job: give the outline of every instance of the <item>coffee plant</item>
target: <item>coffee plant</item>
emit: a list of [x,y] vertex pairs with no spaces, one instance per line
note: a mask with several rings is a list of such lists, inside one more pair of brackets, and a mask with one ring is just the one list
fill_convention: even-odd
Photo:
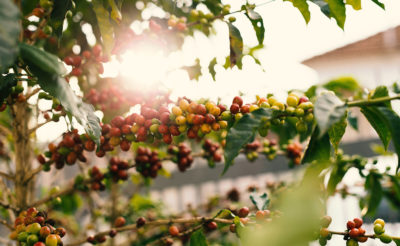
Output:
[[[0,178],[0,224],[9,236],[0,238],[1,245],[46,246],[96,244],[123,245],[306,245],[314,241],[325,246],[333,236],[342,236],[346,245],[354,246],[372,240],[400,245],[400,236],[385,233],[385,222],[378,217],[373,224],[373,231],[364,230],[362,217],[348,221],[341,231],[330,230],[329,226],[334,219],[326,215],[326,201],[335,194],[358,197],[364,217],[373,217],[384,197],[399,211],[400,207],[400,158],[395,169],[378,170],[374,159],[346,155],[339,147],[348,126],[357,129],[357,123],[351,113],[358,110],[376,131],[386,151],[392,141],[395,154],[400,155],[400,117],[392,108],[391,101],[400,99],[400,90],[397,84],[370,89],[362,88],[356,81],[336,80],[301,91],[293,89],[282,101],[270,91],[262,92],[251,101],[245,101],[240,94],[232,98],[229,105],[207,99],[194,100],[184,96],[174,101],[167,90],[157,89],[147,93],[135,88],[125,88],[119,77],[104,77],[105,64],[122,57],[125,52],[146,44],[169,54],[182,48],[186,37],[199,33],[208,37],[214,32],[214,23],[225,23],[228,32],[229,52],[222,67],[242,69],[242,57],[249,56],[259,63],[254,51],[263,47],[266,24],[256,9],[269,5],[270,1],[255,4],[245,1],[237,10],[221,0],[176,1],[172,0],[135,1],[129,0],[0,0]],[[177,214],[166,213],[160,204],[146,196],[143,191],[160,175],[170,175],[164,165],[174,163],[180,172],[190,169],[197,159],[205,159],[210,169],[223,164],[223,174],[228,172],[238,155],[244,155],[250,162],[260,158],[272,160],[279,156],[286,156],[289,167],[300,173],[301,179],[284,182],[266,181],[265,187],[251,186],[245,192],[234,188],[195,207],[191,206]],[[309,5],[316,5],[324,15],[335,20],[339,28],[344,28],[347,4],[355,10],[361,10],[361,1],[325,0],[288,0],[300,11],[306,22],[310,21]],[[36,131],[46,124],[64,122],[68,129],[53,142],[44,147],[36,138]],[[257,38],[258,45],[250,48],[244,44],[240,29],[235,26],[236,18],[243,15],[247,19]],[[339,185],[349,170],[357,170],[363,180],[364,194],[352,194],[351,189]],[[202,71],[199,59],[194,56],[195,65],[182,67],[192,79],[198,79]],[[215,81],[217,58],[208,62],[209,73]],[[63,173],[74,176],[62,185],[58,180]],[[140,32],[129,28],[134,21],[141,26]],[[377,0],[371,0],[384,10],[384,4]],[[152,15],[149,9],[155,9],[162,14]],[[87,27],[91,30],[93,37],[89,38]]]

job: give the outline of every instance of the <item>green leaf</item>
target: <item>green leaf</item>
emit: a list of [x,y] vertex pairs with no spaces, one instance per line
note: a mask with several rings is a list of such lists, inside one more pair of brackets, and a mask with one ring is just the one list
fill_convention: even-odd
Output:
[[20,32],[20,27],[19,20],[20,14],[18,9],[16,5],[10,0],[1,0],[0,3],[0,74],[4,72],[11,64],[13,64],[18,51],[18,39]]
[[309,23],[310,19],[310,15],[309,6],[306,0],[286,0],[284,1],[288,1],[292,2],[293,6],[297,8],[299,10],[306,22],[307,23]]
[[[371,99],[382,98],[380,97],[385,97],[389,96],[389,92],[387,87],[385,86],[378,86],[375,90],[372,96],[371,95]],[[389,100],[378,105],[379,106],[385,106],[389,108],[391,108],[391,104]]]
[[227,23],[229,28],[229,32],[230,50],[230,67],[232,67],[236,64],[241,70],[242,66],[243,48],[243,40],[239,30],[232,24],[231,23]]
[[36,7],[39,2],[39,0],[22,0],[21,5],[22,3],[22,12],[24,16],[25,16],[31,13],[34,8]]
[[371,172],[366,178],[365,184],[365,188],[368,192],[367,197],[368,204],[367,205],[367,211],[366,215],[370,216],[374,215],[378,207],[380,202],[382,199],[382,187],[380,181],[381,176],[379,174]]
[[190,246],[207,246],[208,244],[206,238],[204,234],[201,230],[197,230],[191,235],[190,240]]
[[396,244],[396,246],[400,246],[400,239],[395,239],[393,240]]
[[331,10],[331,15],[336,21],[338,26],[344,29],[344,25],[346,17],[346,9],[343,0],[326,0],[329,6],[330,12]]
[[[99,145],[101,133],[101,129],[100,124],[98,117],[94,113],[94,109],[92,105],[84,103],[81,99],[77,97],[67,82],[62,78],[58,75],[54,73],[50,73],[39,66],[37,66],[37,62],[29,60],[25,60],[33,74],[38,77],[38,83],[42,89],[60,101],[66,112],[75,117],[78,122],[84,127],[86,131],[91,137]],[[46,65],[49,62],[45,62]]]
[[341,96],[348,95],[350,91],[353,95],[354,94],[363,90],[362,88],[356,80],[352,77],[341,77],[331,80],[323,85],[322,87],[332,91],[335,92],[336,95]]
[[354,116],[351,112],[350,110],[348,113],[347,120],[349,124],[353,129],[358,130],[358,120],[357,116]]
[[350,5],[352,6],[354,10],[360,10],[361,8],[361,0],[346,0],[346,4]]
[[373,128],[374,128],[382,142],[385,149],[386,151],[391,138],[391,135],[390,130],[384,119],[384,117],[380,111],[375,107],[361,107],[361,111],[363,114],[367,119]]
[[222,5],[220,0],[194,0],[196,1],[192,1],[196,4],[196,7],[198,3],[200,3],[206,5],[209,10],[215,15],[221,14],[222,9],[223,5]]
[[13,87],[17,84],[17,80],[15,78],[15,74],[9,74],[5,76],[2,76],[0,73],[0,105],[6,99],[11,92],[11,88]]
[[343,116],[341,120],[333,125],[328,131],[328,134],[333,147],[334,147],[336,153],[338,150],[339,144],[346,130],[347,124],[347,111]]
[[118,24],[120,24],[122,20],[122,16],[120,11],[114,0],[108,0],[108,3],[111,8],[111,18]]
[[233,218],[236,216],[228,209],[223,209],[219,211],[214,217],[215,218]]
[[72,8],[72,0],[55,0],[54,3],[52,11],[50,17],[50,24],[53,28],[54,32],[59,38],[62,36],[63,26],[67,11]]
[[94,10],[102,38],[102,40],[104,48],[106,54],[109,55],[114,45],[114,29],[112,24],[111,21],[109,12],[103,6],[101,1],[92,1],[93,6],[93,10]]
[[201,72],[200,60],[197,58],[194,65],[190,66],[185,66],[181,68],[186,71],[188,73],[190,80],[196,79],[197,81],[202,73]]
[[239,238],[241,236],[243,231],[245,227],[244,224],[243,224],[238,216],[235,216],[235,217],[233,221],[234,225],[235,223],[236,233]]
[[385,9],[385,4],[380,2],[379,0],[372,0],[372,2],[373,2],[383,9]]
[[261,15],[256,12],[253,9],[249,8],[248,7],[245,14],[252,24],[254,30],[256,34],[257,38],[259,44],[262,45],[264,40],[265,30],[264,24]]
[[396,170],[396,174],[400,168],[400,119],[399,115],[398,115],[392,110],[386,107],[377,107],[377,108],[385,118],[386,122],[391,134],[393,143],[396,153],[398,157],[398,164]]
[[327,186],[327,190],[330,195],[331,195],[335,194],[336,190],[336,186],[340,183],[350,167],[347,163],[339,162],[338,163],[334,163],[334,165],[329,177],[329,180]]
[[302,160],[302,164],[306,163],[310,163],[316,160],[319,161],[325,161],[329,160],[331,148],[328,134],[326,133],[320,137],[319,138],[320,132],[318,125],[314,130],[306,150],[304,156]]
[[329,18],[331,17],[331,11],[327,2],[323,0],[309,0],[318,6],[323,14]]
[[314,112],[319,128],[320,132],[320,136],[324,135],[334,124],[338,122],[342,119],[346,112],[347,107],[335,94],[328,92],[329,93],[324,93],[317,97],[314,108]]
[[28,60],[30,64],[35,64],[35,66],[40,68],[43,71],[47,73],[61,75],[65,75],[67,71],[63,63],[58,60],[58,57],[39,48],[35,46],[29,45],[22,42],[19,46],[20,50],[20,54],[23,60],[27,62]]
[[178,7],[176,1],[174,0],[160,0],[158,1],[160,5],[165,11],[175,15],[179,17],[182,16],[186,16],[188,15],[184,13],[186,12],[183,12],[181,7]]
[[258,210],[263,210],[267,209],[268,206],[270,202],[270,198],[269,200],[267,193],[264,192],[262,195],[258,195],[254,192],[250,195],[250,199],[254,205],[255,205]]
[[216,76],[215,65],[217,64],[217,60],[216,57],[214,58],[210,61],[208,68],[209,70],[209,72],[211,75],[214,81],[215,81],[215,74]]
[[258,129],[263,119],[272,117],[272,109],[261,108],[251,112],[253,113],[246,114],[229,129],[226,140],[226,145],[224,154],[225,160],[225,165],[224,169],[223,174],[228,170],[233,161],[235,157],[237,157],[242,147],[253,140]]

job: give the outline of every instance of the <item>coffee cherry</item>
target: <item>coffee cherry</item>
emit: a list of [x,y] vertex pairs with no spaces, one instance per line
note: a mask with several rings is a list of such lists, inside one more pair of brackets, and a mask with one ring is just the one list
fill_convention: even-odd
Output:
[[32,246],[47,246],[42,242],[37,242]]
[[37,159],[39,163],[43,165],[44,163],[45,165],[46,161],[44,155],[41,154],[37,156]]
[[146,221],[147,220],[143,217],[139,217],[136,221],[136,225],[138,229],[139,228],[145,225]]
[[88,236],[86,240],[88,243],[95,244],[96,242],[95,237],[93,236]]
[[264,211],[258,210],[260,211],[257,211],[255,215],[257,220],[263,220],[265,218],[265,214]]
[[368,237],[362,236],[360,237],[359,237],[356,239],[360,242],[366,242],[368,239]]
[[349,231],[349,235],[351,238],[355,238],[359,236],[360,234],[358,229],[357,228],[353,228]]
[[121,217],[117,217],[114,222],[114,226],[116,227],[120,227],[124,226],[126,222],[125,218],[124,218],[120,216]]
[[117,231],[115,229],[111,229],[109,232],[109,236],[112,238],[116,236],[117,235]]
[[218,227],[216,222],[212,221],[210,223],[209,221],[206,225],[206,228],[211,231],[214,230],[218,229],[216,228]]
[[179,235],[179,231],[178,227],[174,226],[170,226],[169,229],[169,234],[172,236],[177,236]]
[[383,227],[382,228],[386,225],[385,224],[384,220],[380,219],[376,219],[374,222],[374,225],[379,224]]
[[230,110],[232,114],[237,114],[239,112],[240,108],[241,107],[237,104],[235,103],[231,105]]
[[353,239],[351,239],[346,242],[346,246],[358,246],[359,245],[357,241]]
[[242,218],[247,217],[250,211],[248,207],[243,207],[239,210],[238,215],[238,216]]
[[41,228],[40,224],[38,223],[33,223],[31,224],[26,227],[26,231],[31,234],[36,234],[40,232]]
[[360,228],[362,226],[363,222],[364,221],[360,218],[356,218],[353,220],[355,224],[355,228]]
[[382,243],[389,244],[392,240],[392,239],[389,235],[385,234],[383,234],[379,236],[379,238]]
[[229,229],[231,229],[229,230],[233,233],[236,233],[236,225],[235,224],[231,224]]
[[329,227],[330,223],[331,225],[332,219],[330,216],[324,216],[321,220],[320,224],[321,226],[321,227],[325,228]]
[[346,225],[348,230],[350,230],[354,228],[355,228],[355,222],[353,221],[348,221]]
[[45,241],[46,245],[47,246],[57,246],[58,244],[58,240],[56,235],[55,234],[51,234],[47,236]]
[[296,107],[297,106],[299,102],[299,98],[294,96],[288,96],[287,98],[287,102],[286,100],[288,106]]
[[50,228],[47,226],[43,226],[45,227],[42,227],[39,233],[40,237],[42,238],[46,238],[51,232]]
[[378,235],[380,235],[384,233],[385,231],[384,227],[382,227],[382,225],[377,223],[373,225],[375,226],[374,227],[373,230],[374,228],[374,233]]
[[241,97],[237,96],[233,98],[233,104],[237,104],[240,108],[243,104],[243,99]]
[[324,238],[328,237],[330,234],[329,230],[326,228],[321,228],[320,231],[320,236]]

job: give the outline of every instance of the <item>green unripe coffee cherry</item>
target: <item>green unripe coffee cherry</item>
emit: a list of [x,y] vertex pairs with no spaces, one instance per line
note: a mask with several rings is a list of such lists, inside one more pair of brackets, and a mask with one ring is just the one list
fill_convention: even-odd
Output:
[[208,24],[208,20],[205,18],[201,18],[200,21],[201,24]]
[[222,120],[228,121],[232,119],[232,116],[230,111],[226,111],[222,112],[221,116]]
[[298,97],[292,96],[288,96],[286,101],[288,106],[296,107],[298,105],[299,99]]
[[351,239],[346,242],[346,246],[358,246],[359,245],[357,241],[353,239]]
[[308,127],[306,123],[302,121],[298,121],[296,124],[296,129],[299,133],[303,133],[307,131]]
[[199,11],[198,11],[194,9],[193,8],[190,12],[190,16],[193,18],[195,18],[199,17]]
[[38,94],[38,98],[41,99],[48,99],[48,94],[45,92],[41,92]]
[[35,234],[39,233],[39,232],[41,228],[40,224],[38,223],[33,223],[31,224],[26,227],[26,231],[30,234]]
[[258,131],[261,137],[266,137],[268,134],[268,130],[270,129],[263,127],[261,129],[260,127]]
[[22,92],[23,92],[24,88],[22,85],[17,85],[13,88],[15,88],[14,91],[17,95],[18,94]]
[[282,111],[283,110],[285,109],[285,105],[283,103],[279,102],[275,102],[273,105],[274,108],[274,106],[278,107],[278,109]]
[[305,110],[313,108],[313,103],[311,102],[304,102],[299,105],[297,106],[300,108],[301,108]]
[[157,124],[153,124],[150,126],[150,130],[153,134],[154,133],[158,132],[159,125]]
[[42,166],[42,170],[46,172],[50,171],[51,168],[49,164],[45,164]]
[[304,116],[304,109],[300,108],[296,108],[295,113],[295,114],[297,117],[301,117]]
[[52,31],[52,27],[48,25],[47,25],[43,28],[43,32],[48,35],[51,35],[53,30]]
[[271,105],[273,105],[277,102],[279,101],[273,96],[272,96],[268,98],[268,103]]
[[314,115],[311,113],[307,113],[304,118],[305,122],[310,123],[314,120]]
[[286,112],[290,115],[291,115],[295,114],[296,108],[291,106],[290,106],[286,108]]
[[40,0],[40,2],[39,2],[41,7],[45,8],[43,9],[48,9],[53,6],[53,2],[49,0]]
[[52,203],[55,205],[59,205],[63,202],[62,201],[60,197],[56,197],[56,198],[52,200]]
[[373,230],[374,228],[374,233],[378,235],[380,235],[384,233],[385,231],[385,230],[382,226],[381,224],[375,224]]
[[235,115],[235,120],[237,121],[243,117],[243,114],[242,113],[238,113],[236,114]]
[[37,235],[36,234],[32,234],[27,237],[27,241],[28,245],[34,245],[37,241],[38,243],[39,239]]
[[155,118],[151,120],[152,122],[152,124],[161,124],[161,121],[158,119]]
[[20,242],[26,242],[29,235],[27,232],[23,231],[24,232],[20,232],[17,237],[17,240]]
[[385,234],[381,234],[379,238],[381,242],[387,244],[391,242],[392,240],[392,239],[389,235]]
[[263,108],[270,108],[270,104],[266,102],[262,102],[264,103],[261,103],[260,107]]
[[320,238],[319,239],[319,243],[321,246],[325,246],[327,243],[327,239],[322,237]]
[[209,20],[214,18],[215,17],[214,14],[210,13],[207,13],[205,16],[205,18]]
[[228,21],[232,23],[236,21],[236,17],[232,16],[230,16],[228,20],[230,20]]

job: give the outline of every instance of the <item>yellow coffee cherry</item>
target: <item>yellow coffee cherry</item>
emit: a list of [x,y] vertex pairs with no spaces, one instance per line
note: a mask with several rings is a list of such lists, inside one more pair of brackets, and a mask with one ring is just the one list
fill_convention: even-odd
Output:
[[178,129],[180,130],[178,131],[182,133],[186,132],[187,128],[187,126],[185,123],[184,125],[180,125]]
[[215,106],[210,109],[212,110],[209,110],[209,113],[215,116],[219,116],[221,112],[221,109],[217,106],[213,105]]
[[227,121],[221,120],[222,121],[218,121],[218,125],[219,124],[221,129],[226,129],[228,125]]
[[249,112],[252,112],[260,108],[258,106],[253,104],[253,106],[252,104],[249,108]]
[[193,124],[193,120],[195,115],[196,114],[190,113],[186,116],[186,119],[187,123],[192,124]]
[[303,109],[305,110],[313,108],[313,106],[314,106],[312,102],[305,102],[301,103],[298,107]]
[[284,110],[285,109],[285,105],[283,103],[279,102],[275,102],[273,105],[274,108],[274,106],[278,107],[279,110]]
[[271,105],[273,105],[277,102],[279,101],[273,96],[272,96],[268,98],[268,103]]
[[271,107],[269,103],[267,102],[262,102],[260,105],[261,108],[270,108]]
[[179,102],[179,106],[183,111],[187,111],[187,110],[189,106],[189,102],[187,100],[183,99],[182,98]]
[[237,121],[243,117],[243,114],[242,113],[238,113],[236,114],[235,115],[235,120]]
[[205,123],[201,125],[201,131],[206,134],[210,132],[211,132],[211,126],[209,124]]
[[286,102],[288,106],[296,107],[298,105],[299,99],[298,97],[292,96],[288,96]]
[[221,127],[219,123],[215,122],[212,124],[212,130],[217,131],[219,131]]
[[177,116],[179,117],[176,117],[175,121],[178,125],[182,125],[186,123],[186,117],[185,117],[181,115]]
[[120,141],[120,137],[111,137],[109,141],[112,146],[116,146],[119,145],[121,140]]
[[209,101],[205,104],[205,106],[208,112],[210,112],[213,107],[215,107],[215,104],[213,102]]
[[139,126],[137,125],[132,125],[131,130],[132,133],[137,133],[138,129],[139,131]]
[[183,112],[182,112],[181,108],[175,106],[172,108],[172,112],[175,116],[179,116],[182,115]]

